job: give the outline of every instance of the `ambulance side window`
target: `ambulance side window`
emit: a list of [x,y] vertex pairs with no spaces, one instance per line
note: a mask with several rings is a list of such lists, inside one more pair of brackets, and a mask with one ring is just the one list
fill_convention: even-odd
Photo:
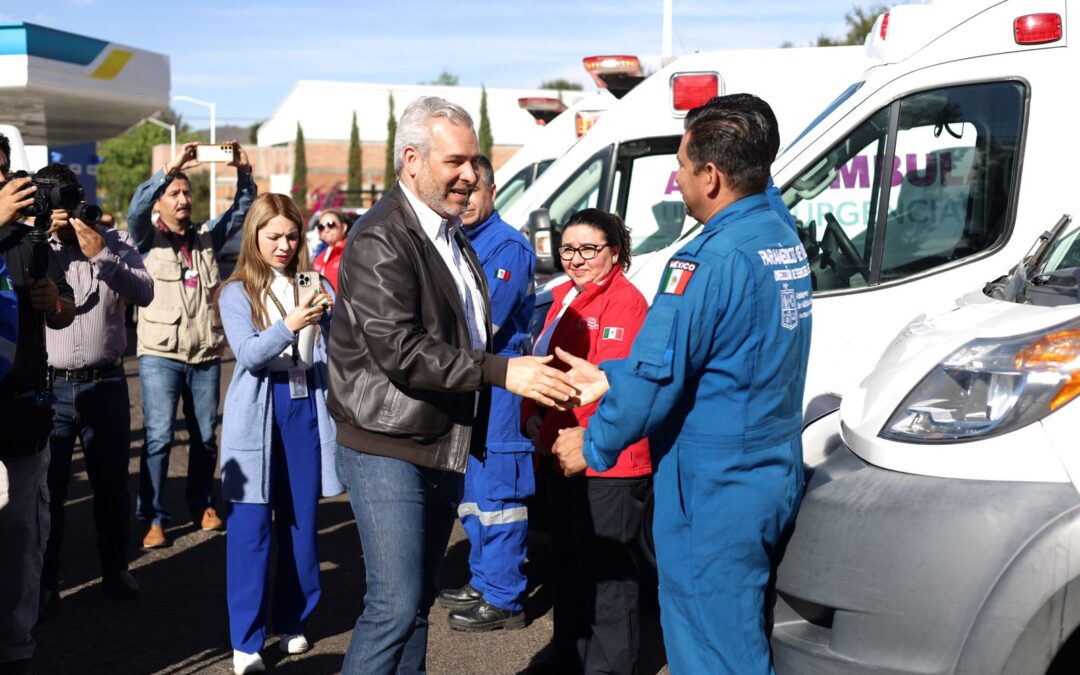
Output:
[[519,171],[503,185],[497,185],[496,199],[494,205],[496,209],[502,211],[506,209],[518,199],[526,190],[534,180],[535,165],[529,165]]
[[902,278],[983,252],[999,243],[1006,233],[1008,208],[1014,185],[1024,103],[1023,85],[1013,82],[973,85],[921,93],[901,101],[887,222],[883,239],[880,281],[884,282]]
[[589,208],[599,208],[604,177],[607,172],[606,167],[610,159],[612,148],[609,146],[596,154],[577,170],[553,195],[546,203],[554,231],[560,234],[568,219],[579,211]]
[[620,145],[616,162],[613,210],[621,216],[630,230],[632,241],[632,250],[635,255],[659,250],[676,241],[695,222],[686,215],[680,192],[674,178],[677,167],[676,156],[681,136],[672,136],[624,142]]
[[798,222],[801,237],[810,257],[814,286],[817,291],[858,288],[902,279],[960,261],[997,246],[1007,235],[1023,119],[1025,91],[1020,82],[995,82],[951,87],[912,94],[879,111],[831,149],[815,166],[784,188],[783,198]]

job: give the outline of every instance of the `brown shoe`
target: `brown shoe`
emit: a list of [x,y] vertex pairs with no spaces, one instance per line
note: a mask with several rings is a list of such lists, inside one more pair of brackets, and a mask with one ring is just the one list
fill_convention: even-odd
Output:
[[203,513],[201,521],[201,529],[205,531],[220,531],[225,529],[224,523],[213,508],[207,508]]
[[142,543],[142,547],[146,549],[151,549],[163,547],[167,544],[163,528],[160,524],[152,524],[144,537]]

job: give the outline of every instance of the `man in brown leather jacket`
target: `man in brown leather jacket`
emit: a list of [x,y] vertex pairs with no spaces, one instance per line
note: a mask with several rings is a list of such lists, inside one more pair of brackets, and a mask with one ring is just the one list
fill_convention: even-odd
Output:
[[395,136],[394,157],[399,182],[351,229],[339,270],[339,296],[330,333],[329,355],[330,411],[338,425],[337,471],[348,490],[364,551],[367,591],[343,667],[343,674],[425,672],[428,615],[437,591],[438,569],[447,546],[469,452],[483,452],[490,386],[499,386],[550,406],[574,393],[565,374],[535,357],[505,358],[489,353],[492,330],[485,277],[458,219],[476,183],[477,140],[470,115],[463,109],[435,96],[416,100],[404,111]]

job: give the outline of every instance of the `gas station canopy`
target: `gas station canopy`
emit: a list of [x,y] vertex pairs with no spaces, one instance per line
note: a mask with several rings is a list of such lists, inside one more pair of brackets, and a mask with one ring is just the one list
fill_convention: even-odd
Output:
[[21,132],[25,143],[57,146],[106,139],[121,133],[143,118],[168,107],[170,87],[169,59],[165,55],[26,23],[0,23],[0,122],[15,125]]

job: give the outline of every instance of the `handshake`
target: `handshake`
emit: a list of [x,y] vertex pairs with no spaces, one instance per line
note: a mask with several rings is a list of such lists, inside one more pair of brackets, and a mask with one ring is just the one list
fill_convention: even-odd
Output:
[[[571,368],[565,372],[548,365],[555,357],[520,357],[511,359],[508,364],[505,388],[513,393],[529,398],[543,405],[561,410],[567,410],[589,404],[601,398],[608,391],[608,382],[605,373],[594,364],[556,348],[556,356]],[[586,467],[582,452],[584,430],[580,427],[561,430],[552,452],[565,475],[570,476],[584,471]]]
[[567,410],[596,401],[608,390],[607,376],[597,366],[556,347],[556,356],[571,368],[566,372],[548,365],[555,357],[550,355],[545,357],[528,356],[512,358],[508,363],[505,387],[510,392],[531,399],[544,406]]

